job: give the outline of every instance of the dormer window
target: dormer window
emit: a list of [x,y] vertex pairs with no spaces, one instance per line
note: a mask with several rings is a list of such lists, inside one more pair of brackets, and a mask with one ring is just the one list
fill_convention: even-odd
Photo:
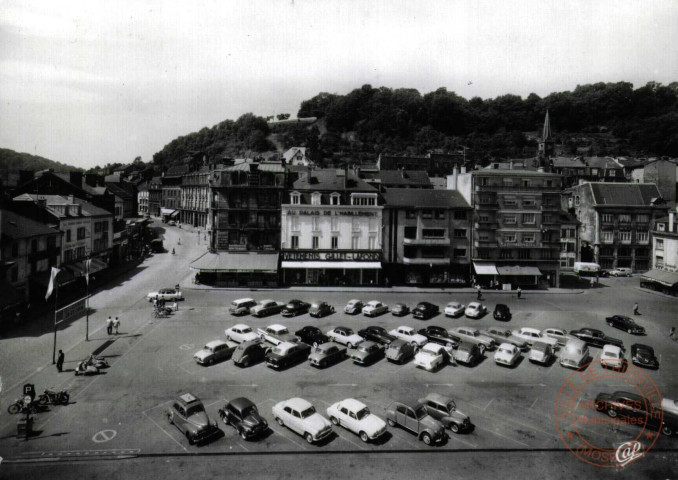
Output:
[[330,194],[330,204],[333,205],[340,205],[340,199],[341,197],[339,193],[333,192],[335,193]]
[[351,195],[351,204],[355,206],[372,206],[376,205],[376,194],[368,194],[370,193],[363,194],[355,193]]
[[298,192],[292,192],[290,195],[291,204],[294,205],[299,205],[300,203],[301,194]]
[[321,205],[321,194],[318,192],[313,192],[312,195],[311,199],[312,201],[312,205]]

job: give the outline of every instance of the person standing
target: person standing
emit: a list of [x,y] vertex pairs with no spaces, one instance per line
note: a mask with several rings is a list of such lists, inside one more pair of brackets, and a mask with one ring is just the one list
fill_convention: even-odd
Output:
[[119,329],[120,323],[119,319],[116,315],[114,322],[113,320],[113,326],[115,330],[115,331],[116,336],[119,332]]
[[112,334],[113,322],[112,318],[109,316],[107,319],[106,323],[107,325],[107,331],[108,335],[110,335]]
[[517,290],[517,297],[520,301],[522,295],[522,291],[520,287],[518,287]]
[[64,358],[64,354],[62,350],[59,350],[58,356],[56,364],[57,369],[59,373],[61,373],[63,368]]
[[633,313],[635,315],[639,315],[639,306],[637,302],[634,304]]
[[477,300],[480,301],[482,300],[482,292],[481,287],[479,284],[477,287]]

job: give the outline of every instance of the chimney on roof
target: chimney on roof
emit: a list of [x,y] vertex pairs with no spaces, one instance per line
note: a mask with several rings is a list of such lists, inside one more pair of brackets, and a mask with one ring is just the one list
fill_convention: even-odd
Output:
[[450,186],[451,190],[457,190],[458,186],[458,168],[456,164],[455,164],[453,168],[452,178],[452,182]]
[[466,166],[464,165],[461,166],[461,170],[460,172],[461,174],[465,174],[466,172]]
[[674,232],[674,228],[675,212],[669,212],[669,232],[673,233]]
[[509,169],[512,170],[514,169],[514,164],[513,160],[510,160],[509,165]]
[[69,182],[79,188],[82,188],[82,181],[83,173],[79,171],[73,171],[69,172]]

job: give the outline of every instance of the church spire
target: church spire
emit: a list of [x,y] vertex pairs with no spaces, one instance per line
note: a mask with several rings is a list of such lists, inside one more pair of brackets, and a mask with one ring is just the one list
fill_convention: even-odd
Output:
[[551,140],[552,138],[550,123],[549,114],[548,109],[546,112],[543,129],[542,140],[542,141]]

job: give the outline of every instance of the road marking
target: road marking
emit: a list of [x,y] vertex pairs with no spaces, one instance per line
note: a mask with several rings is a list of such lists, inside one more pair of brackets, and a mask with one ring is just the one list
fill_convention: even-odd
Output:
[[142,414],[154,424],[178,445],[186,452],[188,452],[188,450],[179,442],[168,432],[161,426],[156,422],[149,416],[144,412]]
[[255,388],[259,386],[260,385],[254,384],[233,384],[229,385],[225,385],[225,387],[246,387]]
[[516,384],[516,386],[533,386],[546,387],[547,385],[543,383],[518,383],[520,384]]
[[457,441],[462,443],[473,448],[478,448],[478,445],[467,441],[461,438],[461,436],[450,432],[451,433],[447,435],[448,439]]
[[[277,432],[277,428],[279,428],[279,425],[275,421],[276,428],[273,428],[273,423],[269,424],[269,428],[275,433],[285,439],[291,442],[295,445],[303,449],[304,450],[309,450],[302,444],[300,444],[278,431]],[[280,427],[280,428],[284,428],[286,429],[288,427]]]
[[488,403],[483,409],[483,411],[486,411],[487,409],[491,404],[494,400],[495,399],[491,399]]
[[185,351],[190,350],[196,347],[195,346],[194,344],[183,344],[179,346],[180,349]]
[[113,439],[117,434],[116,430],[108,429],[104,430],[95,433],[91,440],[96,443],[102,443],[107,442]]
[[532,409],[533,409],[533,408],[539,399],[539,397],[537,397],[533,402],[529,408]]
[[221,399],[220,399],[211,403],[204,405],[205,408],[221,402],[225,403],[225,400]]
[[427,387],[434,386],[454,386],[454,384],[448,383],[445,384],[441,383],[436,383],[428,384],[429,383],[425,384]]
[[347,386],[354,387],[358,386],[358,384],[328,384],[325,386],[339,386],[339,387],[343,386]]
[[343,427],[337,426],[336,429],[333,425],[333,430],[336,435],[343,440],[348,442],[362,450],[368,450],[366,449],[368,448],[363,445],[356,443],[350,439],[345,437],[339,433],[339,430],[342,429],[342,431],[347,431],[349,430],[345,430]]

